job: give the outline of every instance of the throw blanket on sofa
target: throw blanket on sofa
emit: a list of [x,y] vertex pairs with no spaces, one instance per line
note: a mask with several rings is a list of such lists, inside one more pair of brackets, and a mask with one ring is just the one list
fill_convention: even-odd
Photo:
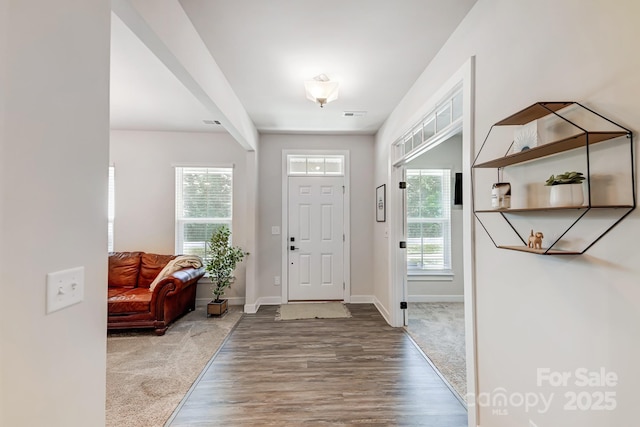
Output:
[[150,285],[149,290],[153,291],[155,287],[161,280],[175,272],[184,268],[192,267],[195,268],[199,268],[203,266],[202,261],[199,256],[191,255],[181,255],[168,262],[167,264],[160,272],[154,280]]

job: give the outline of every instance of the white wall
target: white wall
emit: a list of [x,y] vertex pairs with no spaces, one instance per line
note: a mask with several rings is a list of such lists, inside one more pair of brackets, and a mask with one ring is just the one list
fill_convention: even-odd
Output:
[[[108,135],[109,123],[109,64],[110,2],[105,0],[77,1],[1,1],[0,3],[0,145],[0,203],[3,207],[0,222],[0,275],[2,279],[0,305],[0,426],[42,426],[79,427],[104,425],[106,350],[106,256]],[[45,286],[47,273],[80,266],[85,268],[84,301],[55,313],[45,314]]]
[[[394,219],[391,213],[393,205],[399,202],[393,198],[394,191],[391,191],[389,176],[390,172],[390,164],[389,157],[391,143],[384,143],[390,139],[381,139],[379,130],[376,140],[374,155],[374,186],[377,187],[383,184],[387,185],[386,198],[386,222],[374,222],[373,245],[373,275],[374,295],[377,302],[378,309],[388,322],[390,321],[390,312],[391,290],[389,285],[390,281],[389,275],[391,270],[391,260],[389,250],[389,236]],[[408,130],[409,123],[406,129],[401,129],[404,131]]]
[[[462,301],[464,292],[462,224],[462,205],[451,205],[451,244],[452,276],[447,278],[436,276],[431,277],[417,276],[408,276],[408,302]],[[452,172],[452,180],[451,184],[453,204],[454,179],[456,172],[462,172],[462,136],[457,134],[407,164],[406,168],[449,168]]]
[[274,286],[274,276],[282,276],[282,250],[281,235],[271,235],[271,226],[282,226],[282,151],[289,149],[349,150],[350,155],[351,253],[351,295],[370,299],[373,294],[373,273],[371,267],[373,252],[373,243],[371,232],[375,218],[375,188],[373,178],[373,136],[283,135],[267,134],[260,137],[258,205],[259,209],[258,234],[258,250],[260,254],[258,269],[258,298],[272,300],[280,298],[282,291],[281,286]]
[[[5,64],[9,55],[7,33],[8,35],[9,3],[3,0],[0,4],[0,33],[0,58],[3,60],[0,63],[0,164],[4,163],[4,156],[3,152],[6,139],[7,131],[5,124],[7,112],[6,100],[7,84],[8,80],[7,75],[7,68]],[[4,376],[4,332],[0,327],[0,375]],[[4,420],[5,416],[5,392],[4,387],[0,386],[0,421]],[[0,224],[4,224],[3,212],[5,208],[4,193],[0,193]],[[0,226],[0,242],[4,242],[4,227]],[[0,274],[4,273],[4,262],[0,258]],[[4,191],[0,183],[0,191]],[[4,307],[1,302],[0,307]],[[1,316],[0,320],[5,320]]]
[[[640,380],[640,344],[637,335],[640,318],[640,264],[637,259],[637,243],[640,233],[637,210],[582,256],[545,257],[496,249],[480,226],[475,232],[478,388],[484,400],[479,409],[479,424],[492,427],[577,425],[588,427],[635,425],[636,419],[637,384]],[[476,151],[493,123],[537,101],[577,100],[631,129],[640,129],[640,57],[632,53],[634,44],[640,37],[637,19],[640,14],[640,3],[634,0],[623,0],[615,2],[572,0],[480,0],[397,108],[377,136],[377,177],[386,176],[388,165],[384,160],[388,147],[430,96],[472,56],[476,56],[475,131]],[[615,392],[616,410],[565,410],[564,405],[569,402],[567,393],[582,393],[584,399],[597,399],[597,392]],[[610,387],[587,387],[576,385],[575,371],[580,368],[596,371],[602,368],[619,376],[618,385]],[[536,384],[538,368],[569,372],[571,376],[566,386],[552,387]],[[540,403],[527,411],[517,404],[518,393],[554,398],[547,409]],[[516,400],[506,407],[492,407],[485,399],[501,393]],[[386,263],[382,250],[376,257],[376,265]],[[377,226],[375,240],[379,241],[382,230]],[[376,281],[376,292],[382,292],[380,283]]]
[[[141,251],[164,254],[175,254],[175,165],[234,166],[232,239],[234,244],[245,248],[250,235],[246,233],[247,210],[246,153],[234,139],[226,133],[123,131],[112,130],[111,135],[110,154],[111,162],[115,167],[115,196],[114,251]],[[236,269],[236,282],[224,293],[232,304],[243,304],[245,293],[245,262]],[[200,279],[197,296],[198,303],[205,303],[211,299],[210,289],[206,279]]]

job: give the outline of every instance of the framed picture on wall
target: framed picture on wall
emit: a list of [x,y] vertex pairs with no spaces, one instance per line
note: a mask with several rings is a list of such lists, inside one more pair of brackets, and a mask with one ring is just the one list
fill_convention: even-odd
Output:
[[376,222],[385,222],[386,218],[386,188],[385,184],[384,184],[376,188]]

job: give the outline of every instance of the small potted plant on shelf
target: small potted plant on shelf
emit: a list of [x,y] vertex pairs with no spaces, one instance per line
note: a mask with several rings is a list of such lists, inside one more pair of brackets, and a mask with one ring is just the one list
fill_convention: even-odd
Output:
[[585,179],[583,173],[572,171],[557,175],[551,175],[544,185],[551,186],[550,199],[550,204],[555,207],[572,206],[581,206],[584,201],[582,183]]
[[220,316],[228,310],[228,300],[222,298],[226,289],[231,285],[235,278],[233,274],[237,264],[248,254],[239,247],[231,246],[229,241],[231,232],[225,224],[216,229],[212,235],[208,245],[210,252],[210,257],[206,262],[205,269],[212,283],[212,291],[214,298],[207,306],[207,316],[211,315]]

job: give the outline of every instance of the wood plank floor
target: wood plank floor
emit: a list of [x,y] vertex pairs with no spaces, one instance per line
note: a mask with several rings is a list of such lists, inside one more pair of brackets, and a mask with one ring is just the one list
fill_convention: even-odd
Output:
[[389,327],[372,304],[347,305],[354,316],[347,319],[316,319],[289,321],[275,321],[276,306],[262,306],[256,315],[245,315],[200,380],[167,425],[172,427],[223,426],[398,426],[467,427],[467,411],[442,381],[402,329]]

